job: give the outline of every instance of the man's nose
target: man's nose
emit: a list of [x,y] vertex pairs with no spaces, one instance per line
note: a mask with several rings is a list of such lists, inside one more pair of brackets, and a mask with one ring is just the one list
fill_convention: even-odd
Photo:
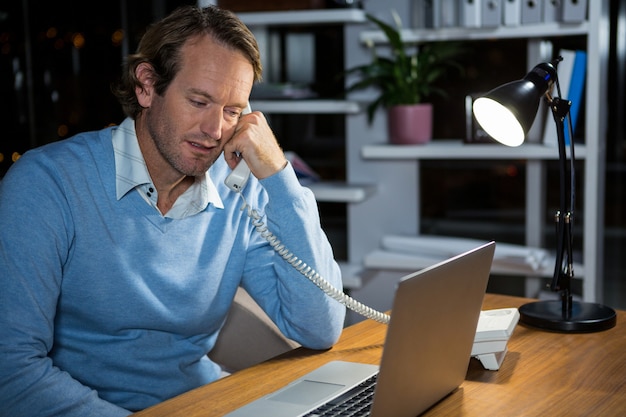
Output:
[[206,111],[202,116],[202,120],[200,126],[200,128],[203,134],[215,140],[220,140],[222,135],[222,126],[223,120],[222,115],[222,111],[218,109],[212,108]]

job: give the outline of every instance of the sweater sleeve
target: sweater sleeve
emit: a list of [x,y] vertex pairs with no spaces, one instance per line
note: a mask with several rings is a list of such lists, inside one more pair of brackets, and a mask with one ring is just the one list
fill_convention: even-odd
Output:
[[[26,154],[12,168],[0,184],[0,350],[2,354],[0,365],[0,416],[46,416],[50,415],[77,416],[126,416],[129,412],[99,398],[97,392],[83,385],[66,372],[55,366],[48,355],[53,346],[55,312],[60,290],[63,264],[71,250],[72,229],[66,202],[63,197],[62,186],[39,160],[35,160]],[[38,181],[32,181],[33,175]]]
[[[253,244],[248,256],[243,282],[244,286],[274,321],[286,336],[309,348],[324,349],[335,343],[341,333],[345,316],[345,307],[325,294],[279,255],[258,232],[253,231]],[[267,194],[268,201],[264,209],[265,215],[262,219],[271,233],[294,255],[311,267],[340,291],[342,284],[340,269],[334,258],[332,248],[321,226],[316,201],[311,191],[300,185],[290,164],[276,175],[259,181]]]

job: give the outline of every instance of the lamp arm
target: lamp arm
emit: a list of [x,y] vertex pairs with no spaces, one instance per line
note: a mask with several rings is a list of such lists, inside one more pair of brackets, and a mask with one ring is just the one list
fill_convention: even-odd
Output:
[[[551,99],[550,106],[556,126],[559,154],[559,165],[560,185],[559,210],[555,215],[557,238],[557,249],[553,279],[550,288],[554,291],[561,291],[564,312],[571,311],[571,281],[573,277],[572,234],[574,191],[575,174],[574,169],[574,152],[570,153],[570,184],[567,184],[567,159],[564,129],[565,125],[565,120],[571,106],[571,102],[557,97]],[[570,132],[571,139],[571,122],[568,117]],[[570,146],[573,150],[573,140],[570,140]]]

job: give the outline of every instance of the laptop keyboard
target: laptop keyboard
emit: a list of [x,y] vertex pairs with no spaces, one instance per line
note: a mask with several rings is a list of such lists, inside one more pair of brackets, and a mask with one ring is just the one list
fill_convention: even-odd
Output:
[[303,417],[354,416],[369,416],[371,408],[378,374],[374,375],[345,393],[333,399],[307,414]]

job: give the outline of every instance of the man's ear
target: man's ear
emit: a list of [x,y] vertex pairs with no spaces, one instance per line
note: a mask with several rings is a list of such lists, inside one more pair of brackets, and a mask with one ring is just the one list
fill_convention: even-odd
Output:
[[152,99],[155,95],[154,86],[155,79],[153,67],[149,63],[143,62],[136,67],[135,72],[136,78],[142,85],[135,87],[135,93],[139,104],[144,108],[150,107]]

